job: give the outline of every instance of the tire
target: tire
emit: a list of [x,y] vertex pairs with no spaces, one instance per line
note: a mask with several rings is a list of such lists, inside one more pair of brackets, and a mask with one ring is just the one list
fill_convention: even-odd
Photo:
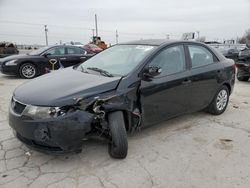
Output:
[[113,158],[122,159],[126,158],[128,149],[127,134],[125,126],[123,111],[117,111],[109,114],[108,118],[111,140],[108,147],[109,155]]
[[240,81],[245,81],[245,82],[249,80],[249,77],[238,77],[236,78]]
[[35,65],[31,63],[25,63],[21,65],[19,69],[19,73],[21,77],[27,79],[31,79],[37,76],[37,70]]
[[217,92],[211,104],[209,105],[208,110],[209,113],[215,115],[219,115],[223,113],[226,109],[228,104],[229,98],[229,90],[227,86],[223,85]]

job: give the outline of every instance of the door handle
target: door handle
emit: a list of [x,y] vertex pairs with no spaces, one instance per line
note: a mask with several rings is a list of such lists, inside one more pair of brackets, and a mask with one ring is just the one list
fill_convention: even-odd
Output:
[[87,57],[80,57],[80,59],[85,59]]
[[181,83],[184,84],[188,84],[192,82],[190,79],[186,79]]
[[60,58],[60,60],[66,60],[66,58]]

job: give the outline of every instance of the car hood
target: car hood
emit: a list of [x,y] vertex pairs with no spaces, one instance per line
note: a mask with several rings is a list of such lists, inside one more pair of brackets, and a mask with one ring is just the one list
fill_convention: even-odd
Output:
[[75,102],[74,98],[84,97],[86,98],[94,95],[112,90],[116,88],[120,81],[121,77],[106,77],[99,75],[95,75],[84,73],[80,71],[76,70],[71,67],[65,69],[59,70],[37,78],[22,85],[17,88],[14,92],[14,98],[21,103],[40,106],[58,106],[58,107],[66,105],[74,104]]

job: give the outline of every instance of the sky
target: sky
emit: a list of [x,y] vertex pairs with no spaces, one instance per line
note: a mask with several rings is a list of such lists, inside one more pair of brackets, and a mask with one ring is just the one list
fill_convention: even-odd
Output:
[[46,24],[48,28],[48,36],[49,44],[53,44],[61,42],[78,41],[84,43],[88,43],[92,35],[92,31],[95,27],[94,20],[94,15],[97,14],[98,18],[98,33],[106,43],[114,44],[116,40],[116,29],[118,32],[118,41],[122,42],[141,39],[162,38],[180,39],[183,33],[199,31],[200,36],[205,36],[207,40],[217,40],[230,39],[242,36],[246,30],[250,28],[250,0],[0,0],[0,41],[9,41],[21,44],[45,44],[45,38],[44,25]]

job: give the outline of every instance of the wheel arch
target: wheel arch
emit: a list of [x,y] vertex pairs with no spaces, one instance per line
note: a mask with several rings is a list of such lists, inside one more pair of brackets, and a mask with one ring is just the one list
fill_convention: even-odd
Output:
[[22,62],[19,64],[18,71],[20,77],[20,69],[23,64],[29,63],[35,66],[35,67],[37,71],[37,75],[40,75],[40,71],[38,67],[35,62],[34,62],[30,60],[26,60]]
[[232,89],[230,84],[226,82],[221,85],[223,85],[227,87],[229,91],[229,94],[231,94],[231,89]]

